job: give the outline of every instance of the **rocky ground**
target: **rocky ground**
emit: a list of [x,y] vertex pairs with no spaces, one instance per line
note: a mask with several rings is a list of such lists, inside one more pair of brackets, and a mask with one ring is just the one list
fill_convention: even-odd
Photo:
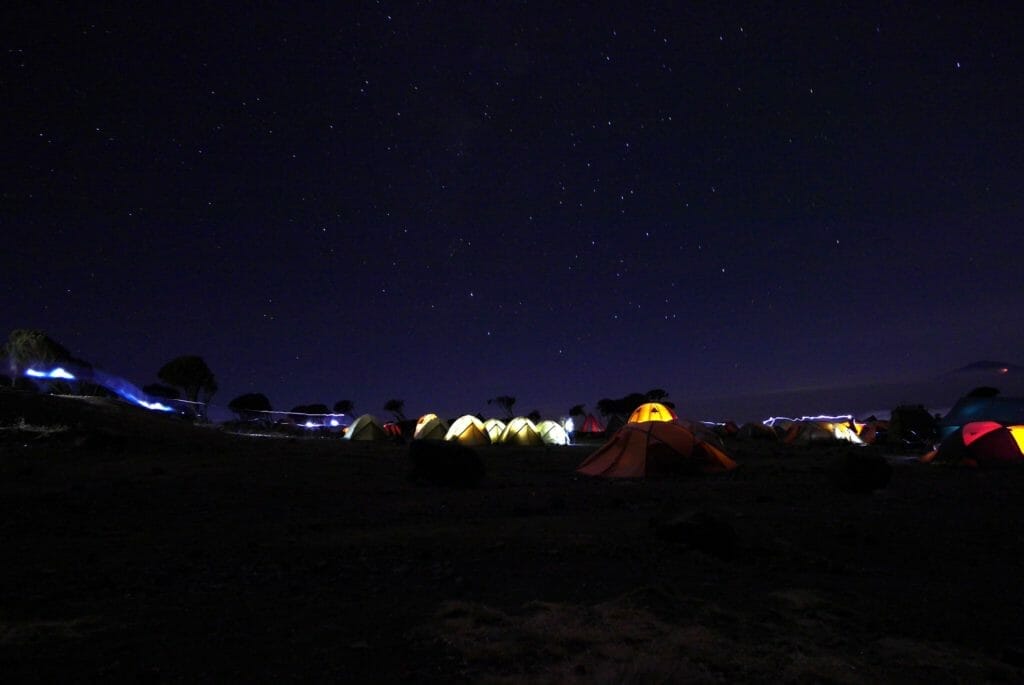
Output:
[[907,455],[884,455],[894,469],[886,487],[872,492],[846,492],[835,470],[855,447],[726,442],[740,469],[715,477],[618,482],[576,476],[573,469],[595,446],[536,449],[490,447],[479,451],[487,473],[478,487],[460,489],[412,484],[406,446],[317,439],[245,437],[114,404],[31,395],[0,391],[0,668],[5,682],[271,680],[546,683],[699,682],[1024,682],[1024,593],[1019,589],[1024,572],[1024,470],[979,471],[914,463]]

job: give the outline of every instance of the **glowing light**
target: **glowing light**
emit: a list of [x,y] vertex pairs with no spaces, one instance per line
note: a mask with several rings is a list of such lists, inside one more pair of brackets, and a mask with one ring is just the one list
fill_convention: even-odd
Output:
[[163,403],[149,400],[144,392],[126,380],[112,375],[100,370],[94,370],[92,376],[94,381],[114,392],[123,399],[150,410],[166,412],[173,412],[174,408]]
[[329,423],[331,427],[337,427],[341,424],[340,423],[336,418],[332,418]]
[[573,433],[575,429],[573,417],[570,417],[565,420],[564,425],[564,430],[568,433]]
[[25,370],[25,375],[36,378],[60,379],[69,380],[76,380],[76,377],[62,367],[57,367],[49,371],[43,372],[32,369]]
[[307,420],[303,425],[307,428],[313,428],[317,426],[312,420]]
[[805,416],[800,418],[778,417],[771,417],[762,421],[765,426],[773,426],[777,422],[783,421],[790,422],[836,422],[849,421],[853,419],[852,415],[840,415],[836,416],[821,415],[817,416]]

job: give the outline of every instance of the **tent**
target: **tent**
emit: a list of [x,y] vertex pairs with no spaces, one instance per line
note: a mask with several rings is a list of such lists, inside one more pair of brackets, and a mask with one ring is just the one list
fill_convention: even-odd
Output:
[[675,412],[664,404],[655,402],[643,404],[636,408],[628,418],[627,423],[633,423],[653,421],[660,421],[664,422],[677,420],[677,416]]
[[498,440],[499,443],[523,446],[539,446],[544,444],[539,434],[535,425],[530,419],[523,417],[513,418],[507,425]]
[[584,435],[582,436],[604,433],[605,429],[604,425],[592,414],[588,414],[581,424],[574,432],[578,435]]
[[578,472],[587,475],[620,478],[634,478],[682,473],[708,473],[732,470],[737,464],[717,447],[696,438],[690,430],[675,423],[660,421],[629,423],[612,436],[611,440],[592,454],[577,468]]
[[981,421],[966,424],[942,441],[938,449],[921,457],[922,462],[942,461],[960,463],[971,466],[994,466],[1017,463],[1024,464],[1024,425],[1005,426],[993,421]]
[[420,417],[417,421],[413,437],[413,439],[420,440],[441,440],[445,439],[448,428],[447,424],[435,414],[431,413]]
[[940,436],[944,438],[955,432],[959,427],[971,422],[984,421],[992,421],[1005,425],[1024,425],[1024,398],[1002,397],[981,397],[965,396],[960,399],[940,421]]
[[388,434],[372,415],[365,414],[358,417],[348,428],[345,433],[344,438],[348,440],[369,441],[380,440],[384,440],[388,438]]
[[786,431],[783,437],[783,442],[793,445],[842,440],[853,443],[859,444],[863,442],[847,422],[809,421],[799,421],[791,424]]
[[546,420],[536,425],[536,429],[542,440],[545,444],[552,445],[569,445],[569,437],[561,424],[551,420]]
[[740,427],[736,435],[737,439],[744,440],[765,440],[774,441],[778,440],[778,435],[774,429],[762,423],[749,422]]
[[485,430],[492,443],[496,443],[500,441],[501,436],[507,426],[503,421],[493,418],[491,419],[487,419],[484,423]]
[[472,446],[478,446],[490,444],[491,440],[487,432],[483,423],[476,416],[466,414],[454,421],[444,437],[445,440],[456,441],[463,445]]

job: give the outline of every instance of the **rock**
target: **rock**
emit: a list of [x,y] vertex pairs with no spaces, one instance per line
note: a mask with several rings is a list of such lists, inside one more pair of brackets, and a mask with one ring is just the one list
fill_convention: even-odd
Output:
[[675,515],[662,520],[652,520],[651,524],[657,536],[666,541],[684,544],[688,547],[725,560],[731,560],[736,557],[738,537],[734,526],[725,516],[707,511],[698,511],[689,513]]
[[892,473],[892,467],[882,455],[875,452],[867,452],[858,450],[847,452],[837,458],[833,465],[831,476],[833,484],[839,490],[850,493],[867,493],[887,487],[891,479]]
[[412,463],[411,480],[418,483],[455,487],[473,487],[478,486],[484,475],[484,465],[478,454],[474,450],[454,442],[415,440],[409,445],[408,454]]

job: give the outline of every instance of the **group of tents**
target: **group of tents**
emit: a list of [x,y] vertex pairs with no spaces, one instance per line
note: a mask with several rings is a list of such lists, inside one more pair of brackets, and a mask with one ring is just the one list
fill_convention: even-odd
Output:
[[[875,443],[899,422],[910,425],[914,422],[895,412],[891,421],[817,420],[785,420],[770,425],[750,423],[738,428],[735,424],[708,425],[680,420],[670,406],[654,402],[640,405],[623,424],[607,429],[593,416],[587,416],[574,433],[578,442],[603,438],[607,440],[578,467],[577,472],[593,476],[634,478],[660,474],[731,471],[737,464],[723,449],[722,435],[742,440],[773,440],[790,445],[842,440],[855,444]],[[944,461],[977,466],[1024,462],[1024,399],[968,398],[961,400],[940,423],[941,443],[921,459],[925,462]],[[548,420],[537,423],[520,416],[506,422],[495,419],[484,420],[469,414],[448,423],[434,414],[427,414],[408,427],[393,423],[379,424],[371,414],[358,417],[344,432],[344,439],[360,441],[407,437],[417,440],[451,441],[470,447],[494,444],[523,446],[570,445],[571,437],[562,423]]]
[[380,424],[373,415],[365,414],[359,417],[343,431],[344,440],[369,441],[409,437],[415,440],[453,441],[469,447],[497,444],[524,446],[568,445],[570,440],[565,428],[556,421],[546,420],[536,424],[527,417],[516,417],[507,422],[496,419],[482,420],[472,415],[464,415],[449,424],[432,412],[421,417],[410,427],[412,435],[407,437],[402,425],[395,422]]
[[[725,471],[735,468],[737,464],[715,443],[715,437],[708,432],[695,431],[679,422],[674,411],[662,403],[649,403],[636,408],[624,425],[612,434],[610,439],[579,466],[578,473],[595,476],[629,478],[663,474]],[[470,447],[497,444],[521,446],[570,445],[570,437],[562,424],[549,420],[534,424],[529,418],[517,417],[505,422],[495,419],[482,420],[472,415],[462,416],[449,424],[435,414],[426,414],[416,421],[411,436],[413,440],[451,441]],[[344,439],[356,441],[385,440],[404,436],[398,423],[379,424],[372,415],[362,415],[344,430]],[[606,431],[592,415],[583,421],[577,434],[602,434]]]

